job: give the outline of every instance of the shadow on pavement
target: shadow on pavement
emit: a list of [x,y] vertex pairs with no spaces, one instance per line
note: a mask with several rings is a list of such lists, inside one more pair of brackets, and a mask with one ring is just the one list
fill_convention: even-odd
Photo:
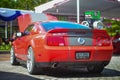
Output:
[[117,53],[118,54],[113,54],[113,56],[117,56],[115,57],[120,56],[120,52],[119,54]]
[[106,67],[102,73],[102,76],[105,77],[114,77],[119,76],[120,78],[120,71],[119,71],[112,69],[108,69]]
[[15,73],[9,72],[1,72],[0,70],[0,80],[42,80],[40,79],[34,78],[30,76],[22,74]]
[[77,70],[65,69],[57,69],[51,70],[53,69],[45,71],[44,74],[45,75],[56,77],[61,78],[85,78],[98,77],[113,77],[120,76],[120,71],[118,71],[110,69],[105,68],[103,72],[100,74],[92,74],[90,73],[86,70],[81,70],[75,69]]

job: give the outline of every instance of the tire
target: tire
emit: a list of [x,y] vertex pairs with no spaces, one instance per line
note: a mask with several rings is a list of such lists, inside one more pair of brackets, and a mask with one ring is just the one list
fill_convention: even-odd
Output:
[[33,51],[32,47],[29,47],[28,51],[27,60],[27,67],[28,73],[33,74],[37,74],[38,73],[40,69],[37,68],[35,64],[34,52]]
[[10,52],[10,61],[11,65],[19,65],[20,64],[16,59],[14,49],[14,47],[12,45]]
[[98,65],[100,66],[88,66],[87,69],[90,73],[101,73],[103,71],[104,67],[105,66]]

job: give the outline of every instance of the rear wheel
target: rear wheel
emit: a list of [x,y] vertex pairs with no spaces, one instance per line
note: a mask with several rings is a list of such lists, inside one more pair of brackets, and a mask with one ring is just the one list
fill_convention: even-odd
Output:
[[101,65],[97,66],[88,66],[87,69],[90,73],[101,73],[103,71],[104,67],[105,66],[99,66]]
[[39,72],[35,64],[34,52],[33,51],[32,47],[29,47],[28,51],[27,60],[27,69],[30,74],[37,74]]
[[12,45],[10,52],[10,63],[13,65],[18,65],[19,63],[16,59],[14,49],[14,47]]

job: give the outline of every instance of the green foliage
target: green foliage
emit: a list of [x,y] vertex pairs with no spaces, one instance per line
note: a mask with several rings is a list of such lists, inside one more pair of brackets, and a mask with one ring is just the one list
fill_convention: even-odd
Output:
[[10,51],[11,45],[9,44],[7,45],[3,43],[4,44],[0,45],[0,51]]
[[3,0],[1,1],[0,2],[0,7],[9,8],[13,8],[11,7],[15,6],[15,1],[13,0],[8,1],[10,0]]
[[113,25],[109,28],[104,28],[106,31],[107,29],[107,31],[110,36],[114,36],[118,33],[120,33],[120,21],[110,20],[104,20],[105,23],[108,22],[112,24]]
[[34,6],[35,7],[46,2],[51,1],[49,0],[4,0],[0,1],[0,7],[7,8],[17,9],[30,10],[34,10]]

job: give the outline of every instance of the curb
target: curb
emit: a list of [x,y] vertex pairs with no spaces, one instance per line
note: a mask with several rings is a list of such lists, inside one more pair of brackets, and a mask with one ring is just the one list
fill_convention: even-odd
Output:
[[9,54],[11,52],[9,51],[0,51],[0,54]]

